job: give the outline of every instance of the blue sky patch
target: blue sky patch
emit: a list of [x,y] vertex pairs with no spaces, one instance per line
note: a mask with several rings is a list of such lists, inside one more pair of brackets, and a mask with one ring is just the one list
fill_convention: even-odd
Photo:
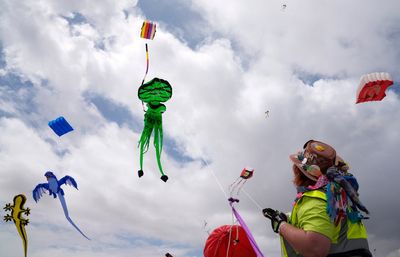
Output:
[[[143,119],[135,119],[129,110],[125,107],[116,103],[111,100],[96,94],[86,94],[85,97],[86,99],[95,105],[104,118],[112,122],[116,123],[120,126],[126,125],[136,133],[141,133],[143,129]],[[174,139],[166,135],[168,133],[164,132],[163,150],[170,156],[175,160],[180,163],[186,163],[194,161],[191,157],[185,154]]]
[[61,16],[66,20],[67,20],[70,26],[76,24],[80,24],[89,23],[85,16],[84,17],[81,13],[75,12],[72,13],[73,17]]
[[386,90],[391,91],[395,93],[400,96],[400,83],[396,82],[393,82],[395,83]]
[[203,41],[206,35],[205,27],[208,27],[205,19],[195,10],[190,6],[188,1],[178,0],[139,0],[137,5],[145,15],[146,19],[157,22],[161,22],[163,26],[167,26],[167,30],[174,34],[178,38],[182,39],[187,43],[189,47],[194,48]]
[[[14,105],[18,107],[18,110],[24,113],[28,114],[36,111],[36,107],[33,100],[36,93],[32,82],[28,80],[24,79],[16,73],[11,72],[7,72],[6,74],[0,77],[0,86],[2,89],[2,98],[10,102],[14,103]],[[4,111],[5,110],[0,110],[0,116],[5,116],[9,117],[13,115]],[[25,90],[26,92],[22,94],[18,94],[22,91],[20,90]]]
[[22,79],[18,74],[10,72],[7,72],[4,76],[0,76],[0,86],[4,87],[5,86],[11,89],[16,90],[20,89],[21,88],[29,88],[33,87],[33,85],[31,81]]
[[195,160],[194,159],[184,153],[182,149],[178,146],[177,142],[170,137],[166,136],[164,131],[164,140],[163,145],[164,143],[163,149],[165,152],[175,160],[180,163],[185,163],[192,162]]
[[313,86],[314,83],[322,78],[321,76],[317,74],[313,74],[305,72],[295,72],[296,77],[300,80],[305,84],[311,86]]
[[[220,38],[224,38],[224,35],[217,31],[209,29],[210,26],[207,20],[202,16],[200,12],[191,7],[189,1],[179,0],[139,0],[137,6],[140,8],[147,19],[153,21],[162,23],[161,26],[166,26],[166,29],[176,37],[186,43],[191,49],[195,49],[204,44],[209,40],[214,40]],[[229,38],[233,50],[241,60],[241,65],[244,70],[248,70],[250,63],[250,59],[253,58],[250,54],[244,52],[240,43],[233,38]]]
[[342,78],[344,76],[340,75],[331,76],[314,73],[311,73],[302,69],[299,67],[294,67],[293,70],[293,75],[295,76],[305,84],[310,86],[314,86],[314,83],[322,79],[327,80],[338,80]]
[[134,131],[140,134],[142,127],[142,122],[135,119],[127,107],[121,105],[112,101],[112,100],[106,98],[98,94],[94,94],[86,93],[84,96],[86,100],[94,104],[105,119],[116,123],[120,126],[126,125]]
[[1,40],[0,43],[0,68],[4,68],[6,65],[5,56],[3,51],[3,47],[1,43]]

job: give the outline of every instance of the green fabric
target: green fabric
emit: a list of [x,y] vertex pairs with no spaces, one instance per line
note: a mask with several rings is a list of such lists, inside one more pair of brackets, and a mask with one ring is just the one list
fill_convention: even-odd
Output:
[[155,78],[150,81],[140,86],[138,92],[139,99],[146,103],[147,109],[144,118],[144,127],[139,141],[140,153],[140,170],[143,170],[143,156],[148,150],[151,136],[154,130],[154,142],[153,144],[155,148],[157,162],[160,172],[163,176],[165,175],[160,161],[163,144],[162,114],[166,111],[166,106],[161,103],[169,100],[172,95],[172,88],[168,81],[157,78]]
[[299,201],[296,206],[297,210],[296,220],[291,220],[293,225],[306,231],[311,231],[319,233],[324,235],[330,239],[333,242],[335,235],[335,227],[332,223],[326,211],[326,202],[322,199],[313,197],[303,196]]
[[157,107],[152,107],[151,105],[147,105],[148,108],[145,114],[144,123],[144,128],[141,135],[139,142],[140,150],[140,169],[143,170],[143,156],[148,150],[152,133],[154,130],[154,144],[158,166],[161,174],[164,175],[160,159],[161,155],[163,138],[162,119],[162,114],[166,109],[165,105],[161,104]]
[[152,80],[140,86],[138,92],[138,96],[141,101],[155,105],[159,104],[159,103],[168,101],[172,96],[172,88],[168,81],[161,79],[157,78],[153,78]]

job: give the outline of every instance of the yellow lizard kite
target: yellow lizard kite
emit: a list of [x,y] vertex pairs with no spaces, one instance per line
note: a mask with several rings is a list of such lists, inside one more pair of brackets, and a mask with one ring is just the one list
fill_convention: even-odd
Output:
[[28,208],[24,209],[24,205],[26,201],[26,196],[22,194],[19,194],[14,197],[12,206],[9,202],[4,208],[5,211],[11,211],[11,215],[7,214],[4,218],[5,222],[13,220],[16,227],[20,236],[21,237],[23,242],[24,252],[25,257],[27,256],[27,248],[28,240],[26,232],[25,227],[29,222],[29,220],[22,217],[22,214],[29,215],[30,213],[30,209]]

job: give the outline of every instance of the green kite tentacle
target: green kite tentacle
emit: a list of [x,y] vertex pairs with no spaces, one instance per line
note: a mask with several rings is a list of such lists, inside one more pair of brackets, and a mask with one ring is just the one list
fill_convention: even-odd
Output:
[[144,128],[141,135],[139,142],[139,145],[142,146],[141,152],[145,153],[146,152],[148,151],[150,140],[151,135],[154,128],[154,119],[148,111],[145,115],[144,122]]
[[150,138],[154,130],[154,146],[156,150],[156,155],[159,168],[162,175],[165,176],[164,172],[163,172],[160,160],[163,142],[162,143],[163,138],[162,127],[162,114],[166,109],[165,105],[161,104],[154,106],[147,104],[147,110],[145,114],[144,124],[144,128],[141,135],[139,142],[140,150],[140,170],[143,171],[143,159],[144,153],[148,152],[150,142]]
[[157,165],[158,163],[159,170],[162,176],[164,176],[165,175],[163,171],[160,158],[161,158],[161,155],[162,141],[158,140],[161,138],[159,136],[162,132],[162,128],[157,126],[156,125],[154,132],[154,145],[156,153]]
[[172,95],[172,88],[168,82],[168,81],[157,78],[153,78],[150,82],[141,85],[138,91],[138,98],[147,105],[147,109],[145,112],[144,127],[139,141],[140,151],[140,164],[139,177],[143,176],[143,159],[144,153],[148,151],[151,135],[154,130],[154,141],[153,143],[155,148],[158,167],[162,175],[161,178],[165,183],[169,177],[165,175],[161,163],[161,154],[163,146],[162,112],[163,114],[166,110],[166,106],[162,102],[168,101]]
[[[150,112],[146,112],[145,114],[144,123],[144,127],[139,141],[140,151],[140,170],[143,171],[143,159],[144,153],[148,152],[150,141],[151,135],[154,128],[154,118],[152,117]],[[143,175],[142,173],[140,176]]]

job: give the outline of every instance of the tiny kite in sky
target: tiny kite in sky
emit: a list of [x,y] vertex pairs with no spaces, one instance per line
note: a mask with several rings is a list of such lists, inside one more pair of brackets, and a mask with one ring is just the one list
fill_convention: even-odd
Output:
[[240,175],[229,187],[231,196],[233,195],[234,191],[237,191],[237,194],[239,194],[241,188],[243,187],[247,180],[253,176],[254,169],[250,167],[245,167],[242,171]]
[[9,203],[4,207],[5,212],[6,211],[11,211],[11,215],[7,214],[7,215],[3,217],[6,222],[13,220],[13,221],[22,240],[24,249],[24,256],[26,257],[27,255],[27,251],[28,239],[25,227],[29,222],[29,220],[24,218],[22,214],[28,215],[30,214],[30,210],[29,208],[25,208],[24,205],[26,202],[26,196],[22,194],[18,194],[20,195],[16,195],[13,199],[13,204]]
[[257,257],[256,253],[253,249],[248,238],[244,229],[239,225],[223,225],[213,230],[206,241],[203,253],[204,253],[204,257],[239,257],[243,256],[250,257]]
[[[141,30],[141,35],[140,33],[141,38],[153,40],[156,32],[156,24],[149,21],[144,21]],[[149,67],[149,56],[148,45],[146,42],[145,46],[146,54],[146,69],[144,77],[141,84],[144,84],[148,71]]]
[[208,223],[205,219],[204,222],[203,228],[205,232],[209,235],[210,235],[209,229],[207,229],[208,227]]
[[143,155],[147,152],[149,147],[151,134],[154,132],[154,144],[158,166],[161,174],[161,178],[165,183],[168,179],[168,176],[164,174],[160,160],[163,144],[162,114],[166,111],[166,106],[162,102],[168,101],[172,96],[172,88],[168,81],[159,78],[155,78],[150,81],[140,86],[138,90],[138,98],[147,105],[147,110],[145,110],[144,121],[144,127],[139,141],[140,153],[140,169],[138,172],[139,177],[144,176],[143,167]]
[[51,171],[47,171],[44,175],[49,183],[38,184],[33,191],[33,199],[37,202],[41,198],[43,193],[47,192],[55,198],[59,198],[66,218],[73,227],[81,234],[86,238],[90,240],[75,224],[69,216],[68,210],[64,196],[64,192],[61,186],[65,184],[72,186],[77,189],[78,189],[75,179],[69,176],[65,176],[59,180],[57,178]]
[[369,101],[380,101],[386,96],[385,91],[389,86],[393,85],[393,81],[389,73],[383,72],[375,72],[377,73],[372,73],[361,76],[361,80],[357,90],[357,98],[356,103],[361,103]]
[[61,116],[53,120],[48,123],[49,126],[59,137],[71,131],[73,131],[73,129],[69,123],[68,123],[64,117]]

